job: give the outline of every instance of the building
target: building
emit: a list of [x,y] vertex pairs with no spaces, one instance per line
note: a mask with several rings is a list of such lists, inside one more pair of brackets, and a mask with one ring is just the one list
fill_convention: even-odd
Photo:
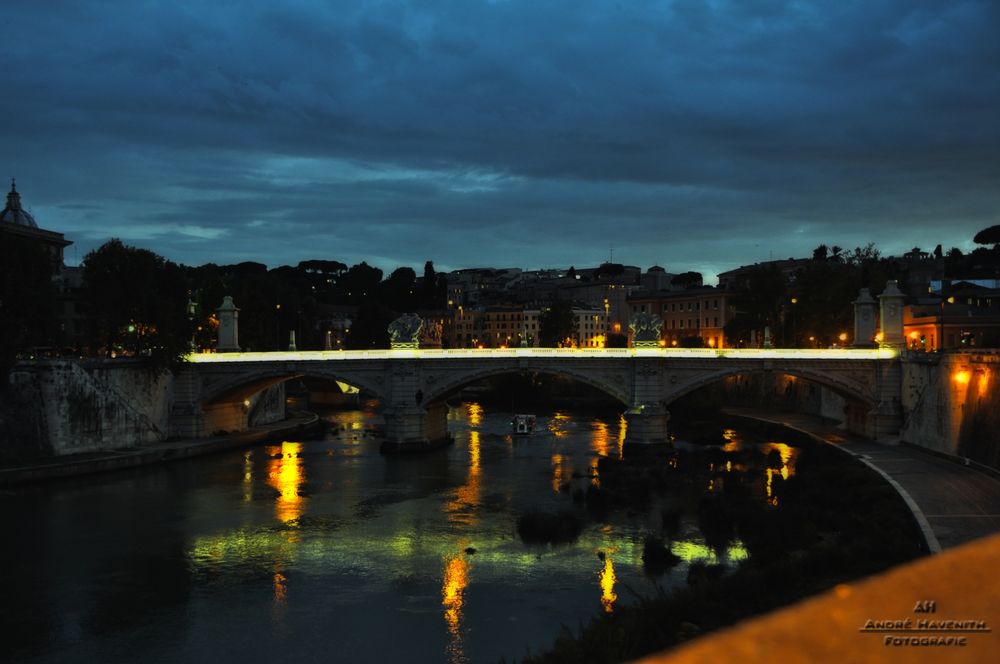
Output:
[[699,338],[702,346],[719,348],[728,346],[723,327],[736,315],[732,305],[732,293],[724,290],[706,287],[681,291],[671,291],[652,293],[637,293],[629,297],[630,313],[652,313],[664,320],[661,338],[665,346],[682,346],[692,343],[692,339]]
[[79,349],[83,339],[85,318],[81,305],[82,269],[77,267],[66,267],[63,262],[65,248],[73,243],[61,233],[40,228],[32,214],[23,207],[20,194],[16,189],[16,181],[12,179],[5,206],[0,214],[0,242],[9,242],[13,237],[39,245],[49,257],[55,299],[55,320],[57,328],[46,343],[50,343],[60,352]]
[[998,282],[992,280],[959,281],[946,286],[946,293],[938,298],[924,298],[915,303],[904,307],[904,338],[909,349],[919,351],[936,351],[941,349],[1000,348],[1000,290]]
[[16,183],[12,178],[10,191],[7,195],[5,207],[0,215],[0,240],[3,236],[23,238],[41,245],[48,253],[52,262],[53,273],[57,275],[63,266],[63,254],[65,247],[73,243],[64,238],[64,234],[39,228],[33,216],[22,207],[20,194],[16,189]]
[[730,291],[746,290],[749,286],[751,278],[755,271],[768,269],[780,271],[788,284],[793,284],[799,271],[806,267],[813,259],[805,259],[787,258],[789,259],[774,260],[762,262],[719,273],[718,278],[718,287],[723,290]]

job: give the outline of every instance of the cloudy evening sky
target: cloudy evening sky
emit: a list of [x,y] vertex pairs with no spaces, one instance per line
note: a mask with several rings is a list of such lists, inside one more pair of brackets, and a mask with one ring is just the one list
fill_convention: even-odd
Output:
[[916,245],[971,248],[975,231],[1000,221],[1000,3],[989,0],[780,2],[768,0],[354,1],[4,0],[0,12],[6,37],[0,43],[0,143],[5,176],[12,176],[41,226],[63,232],[76,243],[66,256],[71,264],[112,235],[188,264],[256,260],[273,266],[313,258],[373,263],[387,270],[432,259],[439,270],[473,266],[589,266],[606,260],[612,245],[616,262],[713,273],[760,259],[808,255],[819,242],[851,247],[873,241],[892,254]]

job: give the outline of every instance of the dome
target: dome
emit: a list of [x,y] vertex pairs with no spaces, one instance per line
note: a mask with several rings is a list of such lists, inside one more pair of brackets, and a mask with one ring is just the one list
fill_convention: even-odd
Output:
[[21,208],[20,194],[16,191],[16,187],[14,179],[12,179],[11,186],[11,190],[7,195],[7,202],[6,206],[0,214],[0,222],[8,223],[33,228],[38,228],[37,224],[31,214]]

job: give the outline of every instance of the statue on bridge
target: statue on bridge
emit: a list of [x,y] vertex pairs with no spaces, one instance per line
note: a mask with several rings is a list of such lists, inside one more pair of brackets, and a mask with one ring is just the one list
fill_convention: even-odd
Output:
[[424,319],[420,334],[418,336],[420,348],[434,348],[438,349],[442,347],[442,341],[443,325],[441,321],[432,319]]
[[661,318],[655,314],[641,312],[632,315],[629,323],[629,327],[633,335],[633,346],[637,348],[654,348],[659,347],[663,322]]
[[388,329],[390,340],[390,347],[393,349],[418,349],[420,334],[423,324],[423,320],[415,314],[409,313],[401,316],[390,323]]

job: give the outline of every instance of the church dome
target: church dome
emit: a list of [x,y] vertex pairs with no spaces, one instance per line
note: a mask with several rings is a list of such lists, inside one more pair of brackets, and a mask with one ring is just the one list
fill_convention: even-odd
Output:
[[0,214],[0,222],[8,223],[33,228],[37,228],[37,224],[31,214],[21,208],[20,194],[16,191],[16,187],[14,179],[12,179],[11,186],[11,190],[7,195],[7,201],[6,206]]

